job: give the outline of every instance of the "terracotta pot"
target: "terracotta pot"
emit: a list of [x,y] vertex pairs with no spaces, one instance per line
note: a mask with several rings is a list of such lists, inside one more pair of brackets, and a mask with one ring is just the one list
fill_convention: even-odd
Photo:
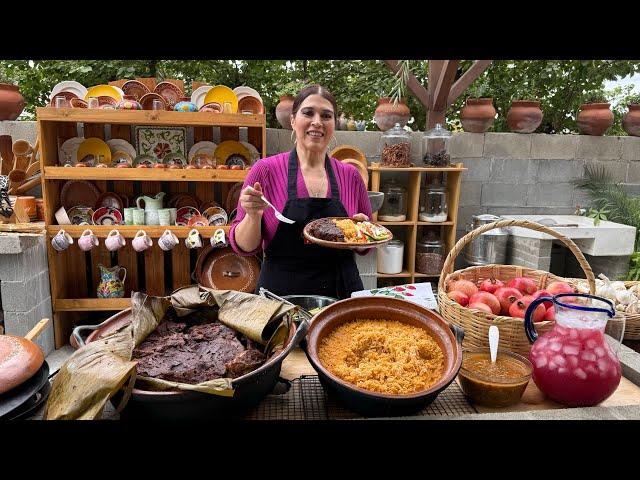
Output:
[[516,100],[512,102],[506,118],[510,131],[518,133],[533,133],[540,125],[543,118],[543,113],[540,107],[540,101]]
[[379,99],[377,108],[375,109],[374,120],[381,131],[386,131],[394,127],[395,123],[399,123],[401,127],[405,127],[410,117],[410,111],[403,99],[400,99],[397,104],[394,104],[389,97],[384,97]]
[[292,112],[292,109],[294,98],[292,95],[285,95],[280,97],[280,101],[276,107],[275,111],[277,120],[284,129],[292,130],[290,116]]
[[576,120],[578,128],[581,134],[600,136],[604,135],[607,129],[613,124],[614,116],[609,103],[595,103],[591,104],[583,104],[581,107]]
[[634,136],[640,136],[640,104],[630,104],[628,113],[623,116],[622,123],[623,128],[629,135]]
[[0,83],[0,120],[16,120],[23,110],[25,105],[24,97],[20,94],[18,86],[8,84]]
[[460,120],[465,132],[480,133],[486,132],[492,125],[495,119],[496,111],[492,103],[492,98],[467,98],[465,106],[461,109]]

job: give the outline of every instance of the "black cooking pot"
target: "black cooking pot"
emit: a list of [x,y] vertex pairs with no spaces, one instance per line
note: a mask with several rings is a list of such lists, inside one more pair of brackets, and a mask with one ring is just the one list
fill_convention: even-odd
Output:
[[[228,417],[241,414],[248,409],[258,404],[267,394],[271,393],[278,382],[283,383],[284,387],[278,393],[285,393],[291,385],[288,381],[279,377],[283,360],[305,335],[309,325],[306,321],[296,327],[292,322],[288,337],[282,350],[277,354],[271,357],[259,368],[232,381],[234,392],[233,398],[185,390],[173,391],[151,391],[134,388],[126,405],[120,414],[122,419],[186,420]],[[131,322],[131,308],[120,312],[96,326],[85,325],[77,327],[73,330],[71,344],[76,348],[96,340]],[[122,390],[110,400],[114,406],[119,405],[123,394]],[[92,331],[85,341],[82,337],[82,331]]]
[[[315,316],[307,335],[307,345],[306,354],[311,364],[318,374],[323,387],[351,410],[365,416],[387,416],[410,415],[429,405],[455,378],[461,366],[462,360],[462,341],[465,333],[458,327],[448,324],[439,314],[414,303],[399,299],[384,297],[357,297],[339,301],[327,307]],[[323,366],[318,357],[318,350],[322,341],[329,333],[346,322],[366,319],[376,319],[393,320],[424,329],[438,344],[444,353],[444,371],[439,381],[426,390],[406,395],[383,394],[363,389],[340,378]]]

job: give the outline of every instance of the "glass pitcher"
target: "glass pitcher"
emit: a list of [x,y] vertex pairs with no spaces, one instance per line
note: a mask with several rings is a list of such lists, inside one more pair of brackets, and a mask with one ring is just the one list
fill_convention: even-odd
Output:
[[[572,407],[596,405],[610,396],[618,387],[621,377],[621,367],[616,353],[606,341],[605,328],[615,313],[613,304],[605,298],[584,294],[565,293],[550,297],[540,297],[531,302],[525,314],[525,332],[529,340],[533,344],[529,358],[533,366],[533,379],[538,388],[551,399],[559,403]],[[546,301],[552,301],[555,312],[555,324],[552,330],[538,337],[532,321],[532,314],[538,305]],[[615,338],[620,344],[624,333],[624,319],[617,318],[609,325],[608,334],[615,330]]]

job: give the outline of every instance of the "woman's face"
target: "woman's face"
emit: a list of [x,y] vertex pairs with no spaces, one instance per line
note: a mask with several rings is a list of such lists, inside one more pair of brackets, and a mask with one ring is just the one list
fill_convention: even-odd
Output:
[[316,94],[312,94],[301,103],[300,107],[294,116],[292,116],[291,124],[296,136],[297,144],[308,150],[322,154],[326,152],[329,143],[335,131],[335,115],[332,104],[326,99],[320,95]]

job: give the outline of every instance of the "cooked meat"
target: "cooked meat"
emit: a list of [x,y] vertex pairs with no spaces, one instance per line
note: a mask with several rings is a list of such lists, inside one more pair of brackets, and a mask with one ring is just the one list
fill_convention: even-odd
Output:
[[264,363],[264,355],[259,350],[253,349],[246,350],[237,355],[233,360],[225,365],[228,372],[232,378],[236,378],[254,370]]
[[343,242],[345,241],[344,233],[335,223],[332,219],[325,218],[319,220],[310,227],[309,232],[312,236],[321,239],[330,241]]

